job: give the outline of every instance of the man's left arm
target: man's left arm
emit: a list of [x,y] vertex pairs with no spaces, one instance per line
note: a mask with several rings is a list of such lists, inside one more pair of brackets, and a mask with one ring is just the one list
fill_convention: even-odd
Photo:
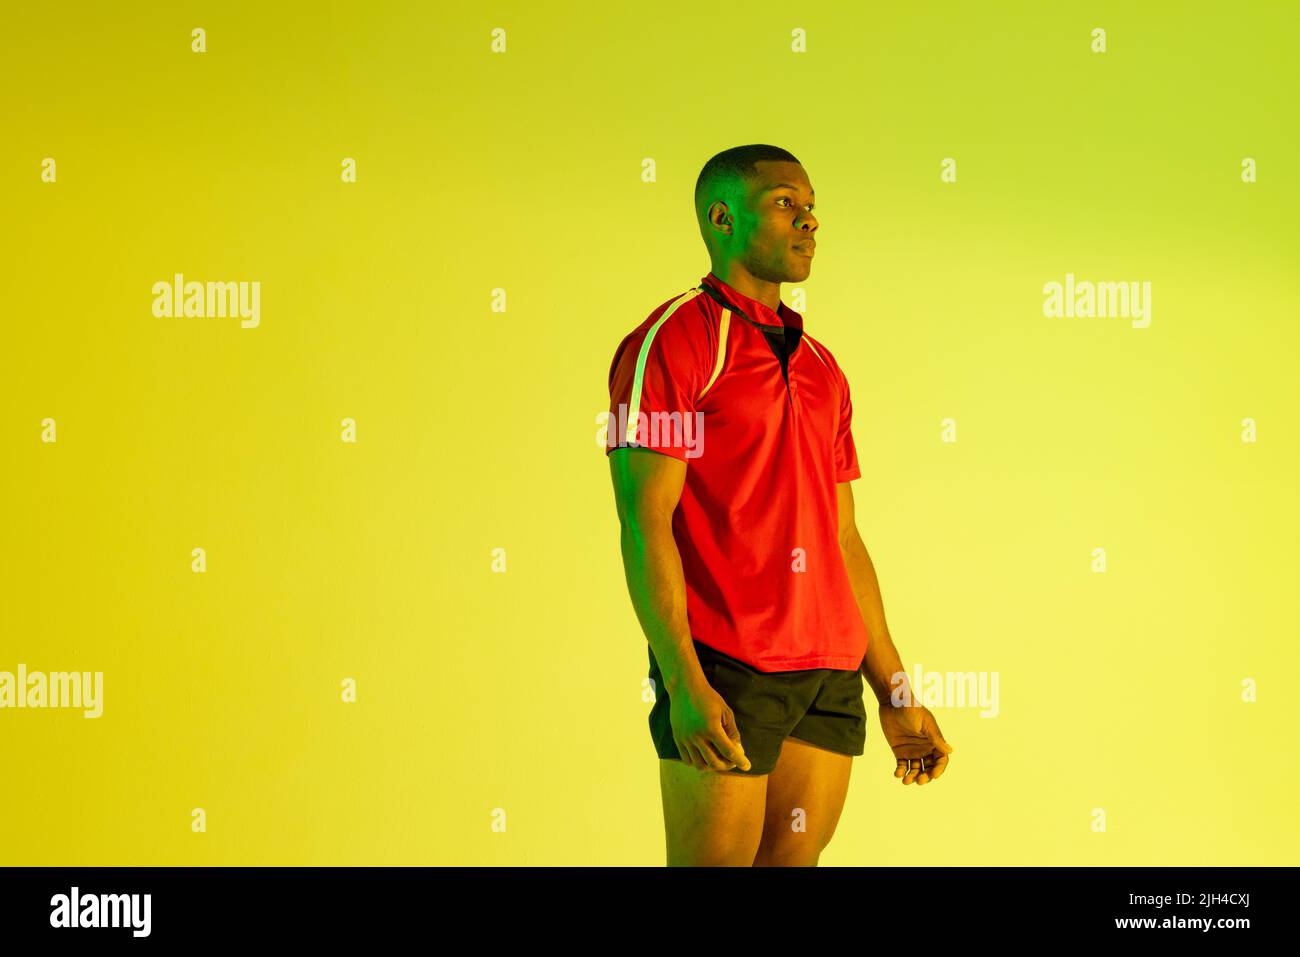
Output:
[[[853,592],[869,636],[868,647],[860,669],[878,701],[882,730],[898,761],[895,776],[903,779],[902,783],[925,783],[940,776],[945,769],[952,747],[944,740],[932,715],[913,694],[900,658],[888,630],[877,576],[869,554],[856,526],[850,482],[837,483],[839,544]],[[897,688],[899,704],[895,704],[893,697]]]
[[868,649],[860,669],[880,704],[889,704],[895,680],[907,681],[899,654],[893,644],[885,618],[882,599],[874,566],[856,525],[852,492],[849,481],[837,485],[839,516],[839,543],[854,595],[869,635]]

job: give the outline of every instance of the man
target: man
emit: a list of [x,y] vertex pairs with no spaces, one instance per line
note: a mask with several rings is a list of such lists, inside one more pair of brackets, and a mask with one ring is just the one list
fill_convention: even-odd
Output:
[[816,865],[839,820],[854,756],[865,752],[864,676],[875,694],[882,731],[897,758],[896,778],[923,785],[943,774],[951,751],[930,712],[913,699],[887,628],[873,565],[855,525],[850,481],[861,476],[850,428],[852,411],[848,383],[829,349],[803,329],[802,316],[780,301],[780,284],[808,278],[816,245],[813,189],[796,157],[777,147],[751,144],[710,158],[697,179],[694,208],[713,267],[700,283],[657,307],[618,347],[611,368],[607,449],[621,529],[621,551],[631,600],[648,642],[649,673],[657,697],[648,721],[658,757],[669,865]]

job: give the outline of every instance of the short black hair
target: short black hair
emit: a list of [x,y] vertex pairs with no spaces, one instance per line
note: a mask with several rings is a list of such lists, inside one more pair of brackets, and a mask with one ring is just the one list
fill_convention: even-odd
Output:
[[800,162],[795,156],[780,147],[764,144],[751,144],[731,148],[716,154],[706,162],[697,179],[694,194],[695,207],[698,212],[702,194],[708,187],[721,180],[732,178],[749,179],[757,174],[756,163],[761,161]]

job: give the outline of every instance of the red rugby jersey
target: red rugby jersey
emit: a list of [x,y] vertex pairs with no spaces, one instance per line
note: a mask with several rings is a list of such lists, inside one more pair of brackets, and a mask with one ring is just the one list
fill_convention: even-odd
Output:
[[[837,484],[861,477],[851,430],[852,407],[848,382],[829,349],[804,331],[802,316],[781,302],[776,312],[709,273],[697,285],[660,305],[619,343],[610,369],[607,453],[618,446],[644,447],[685,460],[688,474],[671,524],[683,565],[690,630],[696,640],[765,672],[820,668],[858,670],[867,651],[868,633],[853,594],[838,540]],[[786,374],[766,334],[783,336],[792,344]]]

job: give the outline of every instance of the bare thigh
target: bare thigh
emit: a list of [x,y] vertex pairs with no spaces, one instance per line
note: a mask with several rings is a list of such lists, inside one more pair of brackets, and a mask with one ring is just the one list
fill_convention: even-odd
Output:
[[763,836],[754,860],[754,866],[816,866],[821,852],[828,845],[837,825],[846,797],[852,764],[852,756],[832,752],[795,738],[786,738],[776,766],[768,778]]
[[762,837],[768,776],[699,770],[677,760],[660,759],[660,780],[664,815],[668,866],[751,866]]

